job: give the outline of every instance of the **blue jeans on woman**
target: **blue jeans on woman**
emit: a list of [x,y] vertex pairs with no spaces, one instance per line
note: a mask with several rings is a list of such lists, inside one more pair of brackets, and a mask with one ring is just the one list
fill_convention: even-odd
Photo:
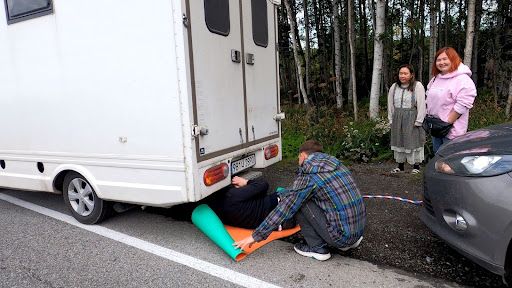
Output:
[[432,140],[433,148],[434,153],[438,153],[437,152],[442,145],[449,142],[451,140],[445,137],[441,138],[440,138],[432,136]]

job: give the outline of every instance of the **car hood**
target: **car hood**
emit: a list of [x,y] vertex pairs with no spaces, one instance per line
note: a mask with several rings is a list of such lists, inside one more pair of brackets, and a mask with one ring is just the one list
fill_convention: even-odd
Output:
[[445,145],[444,144],[438,152],[438,156],[445,157],[455,154],[512,154],[512,122],[508,122],[503,124],[492,126],[469,132],[462,136],[456,138],[452,140]]

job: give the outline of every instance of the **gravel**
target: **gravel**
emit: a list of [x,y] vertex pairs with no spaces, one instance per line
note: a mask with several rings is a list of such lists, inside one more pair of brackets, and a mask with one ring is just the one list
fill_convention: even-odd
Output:
[[[505,287],[500,276],[491,273],[461,255],[438,238],[418,219],[421,206],[395,200],[385,199],[365,199],[367,214],[367,224],[364,235],[364,239],[360,246],[347,252],[339,252],[344,256],[366,261],[388,268],[396,268],[407,271],[420,277],[427,275],[455,282],[462,285],[481,287]],[[390,171],[395,167],[395,163],[389,162],[382,163],[360,164],[347,165],[352,172],[363,195],[383,195],[396,196],[413,200],[421,200],[423,189],[421,173],[415,175],[410,173],[411,167],[406,166],[406,173],[391,174]],[[283,161],[261,170],[270,185],[270,191],[274,191],[279,186],[288,187],[293,181],[297,165],[296,161]],[[175,206],[170,209],[148,208],[148,212],[166,215],[178,220],[190,221],[191,210],[198,204],[190,203],[182,205]],[[303,237],[299,233],[283,240],[292,243],[297,243]]]
[[[464,285],[479,287],[505,287],[500,276],[491,273],[465,258],[434,235],[419,219],[420,206],[395,200],[385,199],[365,199],[367,211],[367,224],[362,244],[355,250],[343,253],[344,256],[367,261],[379,265],[401,269],[419,275],[425,274],[455,282]],[[421,174],[414,175],[409,173],[411,168],[406,165],[406,173],[393,174],[389,172],[396,166],[393,162],[347,165],[352,172],[363,195],[386,195],[397,196],[414,200],[421,200],[423,189]],[[264,176],[269,182],[272,190],[279,186],[287,186],[292,183],[296,166],[296,161],[282,161],[263,170]],[[300,240],[300,235],[284,239],[294,243]]]

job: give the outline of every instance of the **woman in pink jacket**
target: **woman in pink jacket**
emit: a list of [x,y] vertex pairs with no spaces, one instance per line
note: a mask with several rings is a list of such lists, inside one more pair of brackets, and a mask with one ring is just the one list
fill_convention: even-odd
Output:
[[472,73],[467,65],[463,64],[460,57],[454,49],[450,47],[445,47],[438,50],[435,57],[435,61],[432,66],[432,73],[433,77],[427,86],[426,97],[427,109],[427,113],[453,125],[449,133],[444,138],[432,137],[434,152],[437,152],[441,145],[453,139],[466,133],[468,128],[469,110],[473,107],[473,103],[477,93],[475,85],[471,78]]

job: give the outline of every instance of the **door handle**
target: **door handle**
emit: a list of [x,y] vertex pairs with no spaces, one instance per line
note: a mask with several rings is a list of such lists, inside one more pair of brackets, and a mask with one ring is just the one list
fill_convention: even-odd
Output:
[[239,63],[241,62],[241,56],[240,51],[239,51],[235,49],[231,49],[231,58],[232,62]]
[[250,53],[247,53],[246,58],[246,63],[249,65],[254,65],[254,54]]

